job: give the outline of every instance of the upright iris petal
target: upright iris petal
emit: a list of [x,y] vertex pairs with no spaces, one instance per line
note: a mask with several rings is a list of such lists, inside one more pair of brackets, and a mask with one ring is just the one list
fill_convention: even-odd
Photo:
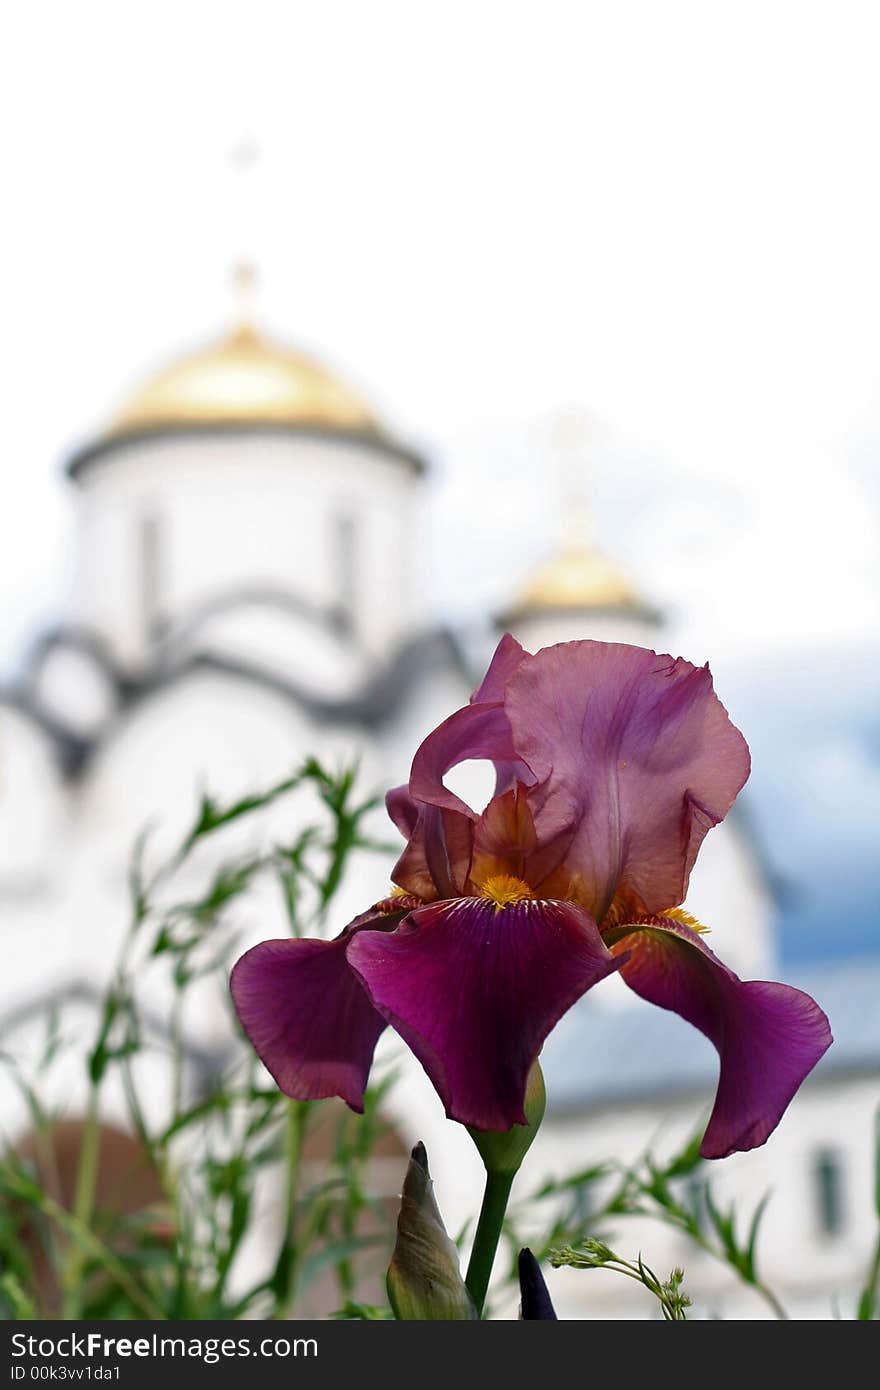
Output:
[[526,1121],[523,1104],[528,1074],[548,1033],[566,1011],[586,990],[620,966],[603,942],[594,923],[575,905],[534,901],[527,892],[519,900],[461,899],[419,909],[392,935],[362,930],[348,947],[348,959],[361,978],[377,1011],[396,1029],[422,1063],[452,1119],[486,1130],[504,1130]]
[[453,897],[465,891],[471,864],[474,828],[472,815],[415,801],[406,788],[400,787],[389,793],[386,798],[386,805],[392,818],[408,842],[393,871],[394,882],[405,891],[429,902],[437,896]]
[[446,809],[474,818],[475,812],[443,783],[443,777],[458,764],[471,760],[486,760],[494,763],[501,784],[497,790],[503,790],[515,777],[527,783],[535,781],[529,768],[519,756],[514,744],[507,714],[503,705],[471,703],[453,714],[426,738],[415,755],[411,772],[410,791],[415,798],[427,804]]
[[539,890],[548,896],[575,897],[601,923],[612,910],[634,916],[657,912],[683,901],[693,863],[706,832],[724,817],[749,774],[748,747],[714,693],[709,671],[641,648],[594,642],[577,642],[549,648],[520,663],[507,682],[504,705],[518,754],[530,767],[538,785],[530,800],[539,841],[558,847],[558,862]]

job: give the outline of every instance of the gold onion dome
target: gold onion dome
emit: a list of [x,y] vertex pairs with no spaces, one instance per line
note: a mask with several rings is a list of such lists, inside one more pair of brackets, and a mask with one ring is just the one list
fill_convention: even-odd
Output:
[[110,435],[115,436],[148,430],[255,425],[308,428],[361,435],[383,436],[379,424],[362,400],[330,371],[302,353],[275,342],[245,322],[216,343],[181,358],[146,381],[127,400],[111,424]]
[[566,544],[532,574],[509,609],[509,617],[520,617],[546,612],[626,609],[637,612],[645,608],[641,598],[614,565],[599,551],[581,539]]

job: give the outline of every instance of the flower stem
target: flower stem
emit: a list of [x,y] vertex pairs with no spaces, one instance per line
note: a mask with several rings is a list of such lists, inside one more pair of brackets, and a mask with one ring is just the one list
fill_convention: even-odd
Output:
[[877,1303],[878,1287],[880,1287],[880,1236],[878,1236],[869,1274],[858,1304],[857,1315],[858,1320],[873,1320]]
[[485,1191],[465,1282],[479,1314],[482,1313],[515,1172],[504,1173],[487,1171]]
[[167,1314],[129,1274],[124,1261],[119,1259],[91,1230],[45,1192],[41,1190],[37,1202],[38,1208],[73,1240],[80,1245],[84,1253],[99,1263],[126,1294],[132,1304],[146,1320],[163,1320]]
[[290,1099],[287,1103],[285,1141],[286,1179],[284,1229],[283,1241],[272,1282],[276,1303],[275,1316],[284,1316],[295,1298],[300,1246],[297,1224],[298,1197],[302,1152],[308,1116],[308,1103]]

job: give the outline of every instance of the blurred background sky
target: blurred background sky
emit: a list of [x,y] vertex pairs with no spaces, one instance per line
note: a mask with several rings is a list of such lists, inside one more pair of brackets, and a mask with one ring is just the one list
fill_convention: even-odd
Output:
[[[81,3],[8,8],[1,47],[3,399],[0,433],[0,668],[11,669],[29,632],[64,603],[71,503],[59,464],[145,371],[214,332],[229,316],[229,265],[244,254],[260,266],[262,323],[330,361],[434,461],[425,584],[438,615],[466,622],[500,601],[560,534],[566,481],[548,422],[574,406],[593,421],[587,488],[598,541],[676,622],[682,655],[711,662],[720,692],[754,749],[752,809],[783,890],[783,942],[789,959],[879,948],[880,777],[880,192],[878,186],[880,11],[873,3],[387,3]],[[229,153],[259,149],[252,172],[234,173]]]

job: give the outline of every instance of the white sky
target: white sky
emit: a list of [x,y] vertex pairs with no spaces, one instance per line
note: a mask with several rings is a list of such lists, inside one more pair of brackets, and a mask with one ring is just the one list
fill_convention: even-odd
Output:
[[[598,422],[590,482],[600,539],[655,599],[678,608],[695,640],[694,657],[875,638],[880,624],[880,182],[878,178],[880,7],[845,3],[466,3],[88,3],[9,7],[0,78],[3,190],[0,457],[0,660],[62,592],[70,506],[57,466],[71,442],[89,435],[130,383],[224,321],[228,263],[244,250],[260,261],[266,324],[340,365],[397,428],[436,458],[434,541],[427,579],[437,604],[460,614],[502,599],[558,531],[560,469],[547,443],[546,420],[576,404]],[[242,220],[226,156],[251,131],[264,152]]]

